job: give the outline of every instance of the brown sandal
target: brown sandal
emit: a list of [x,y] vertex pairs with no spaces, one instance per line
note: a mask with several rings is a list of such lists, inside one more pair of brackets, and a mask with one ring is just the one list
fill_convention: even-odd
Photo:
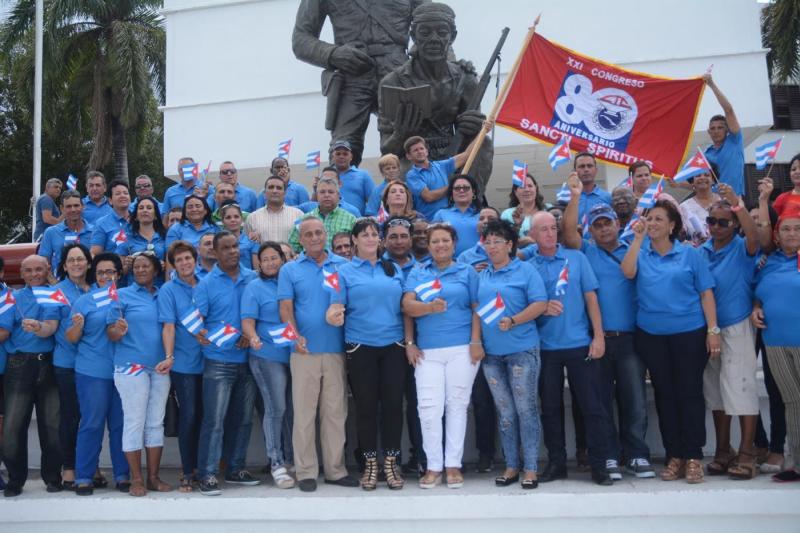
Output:
[[685,477],[685,462],[683,459],[671,458],[664,469],[661,473],[662,480],[667,481],[673,481]]
[[703,465],[701,461],[697,459],[689,459],[686,461],[685,472],[685,477],[688,484],[698,484],[704,482],[704,474]]
[[[728,468],[728,474],[731,479],[738,480],[747,480],[752,479],[757,475],[756,459],[756,455],[748,452],[740,451],[735,463]],[[749,460],[745,460],[745,458],[749,458]]]
[[734,450],[730,449],[726,452],[716,452],[714,458],[706,467],[708,474],[712,476],[718,476],[725,475],[736,460],[737,456]]
[[142,497],[146,495],[147,493],[143,479],[135,479],[130,482],[129,496]]
[[178,488],[178,492],[183,493],[189,493],[193,492],[192,479],[181,475]]
[[147,490],[157,492],[169,492],[173,490],[172,486],[164,482],[158,478],[154,478],[152,479],[148,478],[147,483]]

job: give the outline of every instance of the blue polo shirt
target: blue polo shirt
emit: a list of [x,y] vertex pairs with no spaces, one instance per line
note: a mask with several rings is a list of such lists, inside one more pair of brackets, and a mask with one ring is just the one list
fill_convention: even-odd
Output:
[[[552,257],[538,254],[538,246],[530,245],[530,261],[542,278],[549,299],[561,300],[564,310],[559,316],[540,316],[537,320],[542,350],[558,350],[585,347],[591,343],[590,329],[591,325],[586,310],[584,293],[598,290],[599,283],[585,255],[580,251],[568,249],[558,245],[556,252]],[[568,282],[565,295],[559,297],[555,293],[556,283],[563,267],[568,261]]]
[[[210,333],[223,324],[229,324],[241,332],[241,298],[248,283],[258,275],[253,271],[248,269],[241,269],[235,281],[216,265],[211,271],[193,290],[195,303],[205,320],[205,329]],[[245,363],[247,359],[247,350],[236,348],[234,343],[222,348],[212,343],[201,348],[204,357],[213,360],[232,363]]]
[[702,328],[706,323],[701,304],[700,293],[715,286],[714,279],[709,270],[708,264],[699,251],[693,247],[675,241],[671,250],[663,257],[650,247],[650,242],[643,243],[638,257],[636,283],[638,300],[637,326],[648,333],[655,335],[665,335],[691,331]]
[[328,251],[324,264],[320,266],[304,253],[299,254],[295,260],[284,265],[280,271],[278,283],[278,300],[293,300],[294,312],[299,334],[307,340],[307,348],[310,353],[331,352],[340,354],[343,350],[343,333],[342,328],[330,326],[324,318],[330,302],[330,290],[323,287],[323,269],[331,273],[337,270],[347,263],[345,259]]
[[257,242],[252,240],[242,231],[239,238],[240,260],[240,268],[252,270],[254,267],[252,257],[253,255],[257,254],[260,244]]
[[601,204],[606,204],[610,206],[612,202],[612,198],[610,193],[602,189],[596,184],[591,193],[581,192],[579,203],[579,208],[578,219],[579,223],[583,220],[584,216],[588,214],[594,206]]
[[[135,197],[130,204],[128,209],[129,213],[133,213],[136,209],[138,205],[139,199],[138,197]],[[163,207],[164,205],[163,203],[154,198],[153,198],[156,202],[159,211],[158,215],[162,217],[166,214]]]
[[256,331],[262,342],[262,347],[258,350],[249,347],[249,355],[283,363],[289,363],[291,344],[277,345],[273,343],[270,331],[279,328],[282,323],[279,312],[279,305],[277,297],[278,285],[277,278],[264,279],[257,277],[248,284],[243,293],[241,304],[241,319],[255,319]]
[[59,289],[63,292],[70,304],[70,306],[61,305],[56,307],[59,313],[59,326],[54,336],[55,340],[55,347],[53,357],[53,364],[57,367],[70,369],[74,369],[77,350],[77,346],[69,342],[66,338],[66,332],[72,325],[71,315],[75,313],[72,307],[85,292],[80,289],[77,285],[67,278],[56,284],[55,288]]
[[457,259],[458,262],[474,266],[481,263],[488,263],[489,261],[488,256],[483,245],[477,242],[475,245],[458,254]]
[[[194,193],[196,182],[193,180],[188,182],[183,181],[171,186],[166,190],[163,203],[162,215],[166,214],[173,208],[178,207],[182,208],[186,198]],[[209,186],[206,199],[213,212],[212,202],[213,204],[214,186]],[[188,183],[188,186],[183,185]]]
[[364,216],[376,216],[380,208],[382,194],[388,182],[385,180],[375,187],[371,193],[364,212]]
[[402,266],[392,259],[388,252],[384,252],[382,257],[383,259],[392,261],[401,273],[404,281],[407,279],[408,275],[413,269],[421,265],[414,257],[411,253],[408,256],[408,261]]
[[[308,202],[310,198],[307,190],[303,185],[295,181],[290,180],[286,187],[285,197],[284,201],[285,205],[294,206],[298,206],[303,203]],[[264,207],[266,204],[266,198],[263,190],[257,195],[257,208]]]
[[350,262],[340,266],[339,272],[341,292],[332,292],[331,303],[339,303],[345,305],[345,319],[344,330],[346,343],[363,344],[370,346],[386,346],[404,339],[403,320],[401,310],[401,302],[403,291],[403,275],[400,269],[395,266],[395,275],[387,276],[380,261],[374,264],[354,256]]
[[93,225],[101,218],[114,212],[107,197],[103,196],[100,204],[95,204],[87,195],[81,199],[84,206],[82,216],[88,222]]
[[340,192],[341,198],[350,204],[356,207],[360,213],[364,213],[367,202],[375,187],[375,185],[369,173],[352,165],[346,172],[340,173],[340,179],[342,184]]
[[636,323],[636,282],[628,279],[622,274],[621,263],[629,247],[627,243],[618,240],[618,245],[612,252],[608,252],[591,242],[583,241],[582,250],[600,283],[597,293],[602,315],[603,326],[605,331],[634,332]]
[[201,266],[198,258],[198,264],[195,270],[195,275],[199,278],[197,279],[201,280],[207,276],[210,272],[210,270],[206,270],[205,268]]
[[[107,321],[108,315],[115,303],[101,307],[97,307],[91,291],[81,296],[73,305],[72,314],[81,314],[84,318],[84,324],[81,338],[76,346],[76,354],[74,367],[76,372],[88,376],[103,379],[112,379],[114,368],[113,358],[114,352],[113,346],[107,335]],[[93,285],[92,290],[98,288]]]
[[102,246],[104,251],[115,251],[119,243],[114,241],[114,237],[122,230],[125,232],[126,238],[130,238],[132,231],[126,218],[118,216],[114,211],[96,221],[90,245],[95,246]]
[[484,346],[487,354],[495,356],[508,355],[539,347],[539,336],[535,320],[516,325],[505,333],[498,328],[501,317],[510,317],[522,311],[534,302],[547,301],[547,295],[541,276],[531,264],[515,258],[507,265],[497,271],[491,263],[488,267],[478,274],[479,281],[478,290],[478,308],[496,298],[499,293],[505,305],[504,313],[488,325],[481,319],[481,326]]
[[766,263],[756,275],[756,283],[755,296],[762,304],[766,329],[762,330],[764,343],[768,346],[789,346],[796,347],[800,346],[800,308],[797,304],[800,300],[800,274],[797,254],[787,257],[780,248],[769,256]]
[[52,216],[56,218],[60,217],[60,211],[55,201],[47,194],[42,194],[37,200],[35,207],[36,228],[36,232],[34,235],[34,241],[40,237],[46,229],[53,226],[43,221],[43,210],[49,210]]
[[106,307],[111,307],[106,320],[107,325],[112,324],[122,316],[128,324],[128,331],[121,339],[114,344],[114,366],[123,366],[134,363],[143,365],[147,368],[154,369],[157,364],[165,359],[165,355],[161,335],[162,327],[158,320],[158,288],[152,293],[143,286],[136,283],[118,290],[119,305],[112,304]]
[[437,211],[432,221],[433,223],[440,222],[444,222],[450,224],[456,231],[458,237],[455,246],[455,256],[457,257],[463,252],[477,244],[480,236],[477,231],[477,225],[479,217],[479,212],[471,206],[462,212],[457,206],[452,206]]
[[0,327],[11,333],[7,341],[7,347],[11,352],[11,346],[16,352],[39,353],[48,353],[54,350],[54,340],[53,336],[41,338],[32,333],[24,331],[22,327],[22,318],[35,319],[40,321],[51,320],[59,320],[60,316],[59,309],[62,305],[41,305],[37,303],[31,287],[26,287],[12,291],[16,302],[16,306],[8,310],[0,316]]
[[150,241],[146,239],[141,235],[137,233],[132,233],[127,235],[127,241],[118,244],[114,252],[121,256],[126,256],[145,251],[152,251],[160,261],[165,260],[166,242],[165,238],[156,232]]
[[734,134],[729,132],[720,147],[716,148],[713,144],[705,149],[705,155],[708,161],[715,163],[719,170],[719,174],[718,178],[724,183],[730,185],[739,196],[744,195],[744,153],[743,136],[741,130]]
[[175,324],[174,359],[172,371],[187,374],[201,374],[203,370],[203,363],[200,345],[193,334],[191,334],[181,322],[182,318],[194,308],[193,293],[193,287],[176,276],[160,288],[158,295],[158,321],[162,324]]
[[448,185],[448,178],[455,170],[455,158],[438,161],[430,161],[428,169],[414,166],[406,173],[406,181],[414,196],[414,203],[415,209],[423,214],[427,220],[431,220],[438,210],[442,209],[447,207],[448,201],[446,195],[434,202],[429,203],[423,200],[421,195],[422,191],[426,188],[431,191]]
[[187,221],[182,221],[171,226],[168,231],[166,237],[166,243],[167,249],[175,240],[184,240],[190,243],[196,248],[198,248],[201,237],[208,233],[217,233],[220,229],[214,224],[210,224],[204,220],[199,230],[194,225]]
[[[339,206],[342,209],[352,214],[357,218],[360,218],[362,215],[360,211],[354,206],[348,203],[342,199],[340,199]],[[315,201],[307,201],[297,206],[303,213],[307,213],[317,208],[319,204]]]
[[253,212],[257,207],[257,200],[256,193],[251,189],[237,182],[235,189],[235,197],[236,201],[244,212]]
[[37,254],[48,259],[54,273],[60,264],[62,248],[67,244],[74,242],[82,243],[89,248],[91,247],[91,240],[94,227],[84,219],[82,228],[78,233],[68,229],[65,220],[47,229],[44,234],[40,245],[38,249]]
[[436,297],[447,301],[447,310],[442,313],[434,313],[415,318],[418,344],[422,350],[466,345],[470,342],[473,311],[472,305],[477,303],[478,276],[474,268],[462,263],[454,263],[441,271],[435,264],[432,263],[412,270],[404,285],[404,292],[415,294],[414,289],[418,286],[438,278],[443,288]]
[[745,239],[735,234],[732,241],[716,252],[713,247],[713,239],[706,241],[699,249],[706,259],[715,282],[714,293],[716,305],[718,326],[722,328],[736,324],[748,318],[752,310],[753,293],[756,262],[755,257],[748,254]]

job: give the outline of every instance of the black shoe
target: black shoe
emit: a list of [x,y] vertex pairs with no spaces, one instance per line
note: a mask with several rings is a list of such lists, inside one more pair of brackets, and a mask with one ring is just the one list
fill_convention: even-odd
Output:
[[598,485],[603,486],[613,486],[613,481],[608,473],[604,470],[592,470],[591,476],[593,481]]
[[22,487],[14,485],[9,482],[3,492],[5,498],[19,496],[22,492]]
[[204,495],[209,496],[219,496],[222,492],[219,486],[219,483],[216,476],[212,475],[202,480],[200,484],[199,492]]
[[302,479],[298,481],[298,486],[301,492],[312,492],[316,491],[317,487],[317,483],[315,479],[307,478],[309,479]]
[[493,467],[493,461],[491,456],[481,454],[479,457],[478,462],[475,469],[475,472],[480,473],[488,473],[492,471]]
[[336,485],[344,487],[359,487],[359,481],[350,475],[347,475],[339,479],[333,480],[325,479],[324,483],[329,484]]
[[62,491],[63,489],[61,482],[48,482],[46,485],[46,492],[49,493],[57,493]]
[[560,479],[567,479],[567,470],[565,465],[557,465],[552,463],[548,463],[545,469],[538,477],[539,482],[545,483]]
[[502,475],[495,478],[495,485],[501,487],[509,486],[519,481],[519,473],[518,473],[511,477],[507,477]]
[[131,482],[126,480],[115,483],[116,484],[116,488],[119,492],[124,493],[128,493],[130,492]]
[[536,489],[538,486],[539,479],[523,479],[521,482],[521,486],[522,488],[527,490]]
[[73,481],[62,481],[62,489],[66,491],[74,491],[76,486],[75,482]]
[[90,483],[85,485],[75,485],[74,491],[76,495],[81,496],[89,496],[93,494],[94,487]]
[[241,470],[234,473],[226,474],[224,478],[225,483],[236,484],[248,486],[258,486],[261,482],[260,480],[254,477],[246,470]]

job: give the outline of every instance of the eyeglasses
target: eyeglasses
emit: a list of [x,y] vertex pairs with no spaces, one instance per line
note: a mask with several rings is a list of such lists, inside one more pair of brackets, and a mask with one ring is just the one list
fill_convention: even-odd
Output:
[[727,228],[733,224],[733,221],[729,219],[719,218],[709,216],[706,219],[706,224],[709,226],[718,226],[721,228]]
[[506,240],[487,240],[485,241],[484,242],[484,246],[491,247],[498,246],[502,246],[508,243],[508,241]]
[[365,216],[356,219],[356,223],[369,221],[370,222],[378,222],[377,218],[373,216]]
[[82,256],[77,256],[79,257],[68,258],[66,261],[67,264],[71,264],[84,263],[88,262],[86,258]]
[[235,169],[228,169],[224,170],[220,170],[220,174],[223,175],[233,175],[237,173],[237,170]]
[[399,226],[409,229],[411,228],[411,223],[407,220],[403,218],[396,218],[388,221],[385,225],[388,228]]
[[468,185],[458,185],[460,186],[454,186],[452,191],[465,192],[472,190],[472,187]]
[[138,184],[136,185],[135,186],[135,190],[140,190],[149,189],[153,188],[152,184]]
[[95,274],[97,278],[108,278],[113,277],[117,274],[117,270],[115,269],[110,269],[108,270],[98,270]]

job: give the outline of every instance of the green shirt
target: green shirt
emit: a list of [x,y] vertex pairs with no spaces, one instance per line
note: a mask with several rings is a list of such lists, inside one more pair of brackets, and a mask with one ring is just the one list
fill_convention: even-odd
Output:
[[297,252],[302,251],[302,247],[299,242],[299,223],[303,220],[310,217],[315,217],[322,219],[327,233],[327,246],[331,247],[333,236],[341,232],[350,232],[356,221],[356,217],[338,206],[326,216],[321,213],[318,207],[309,212],[302,218],[298,220],[289,237],[289,243]]

